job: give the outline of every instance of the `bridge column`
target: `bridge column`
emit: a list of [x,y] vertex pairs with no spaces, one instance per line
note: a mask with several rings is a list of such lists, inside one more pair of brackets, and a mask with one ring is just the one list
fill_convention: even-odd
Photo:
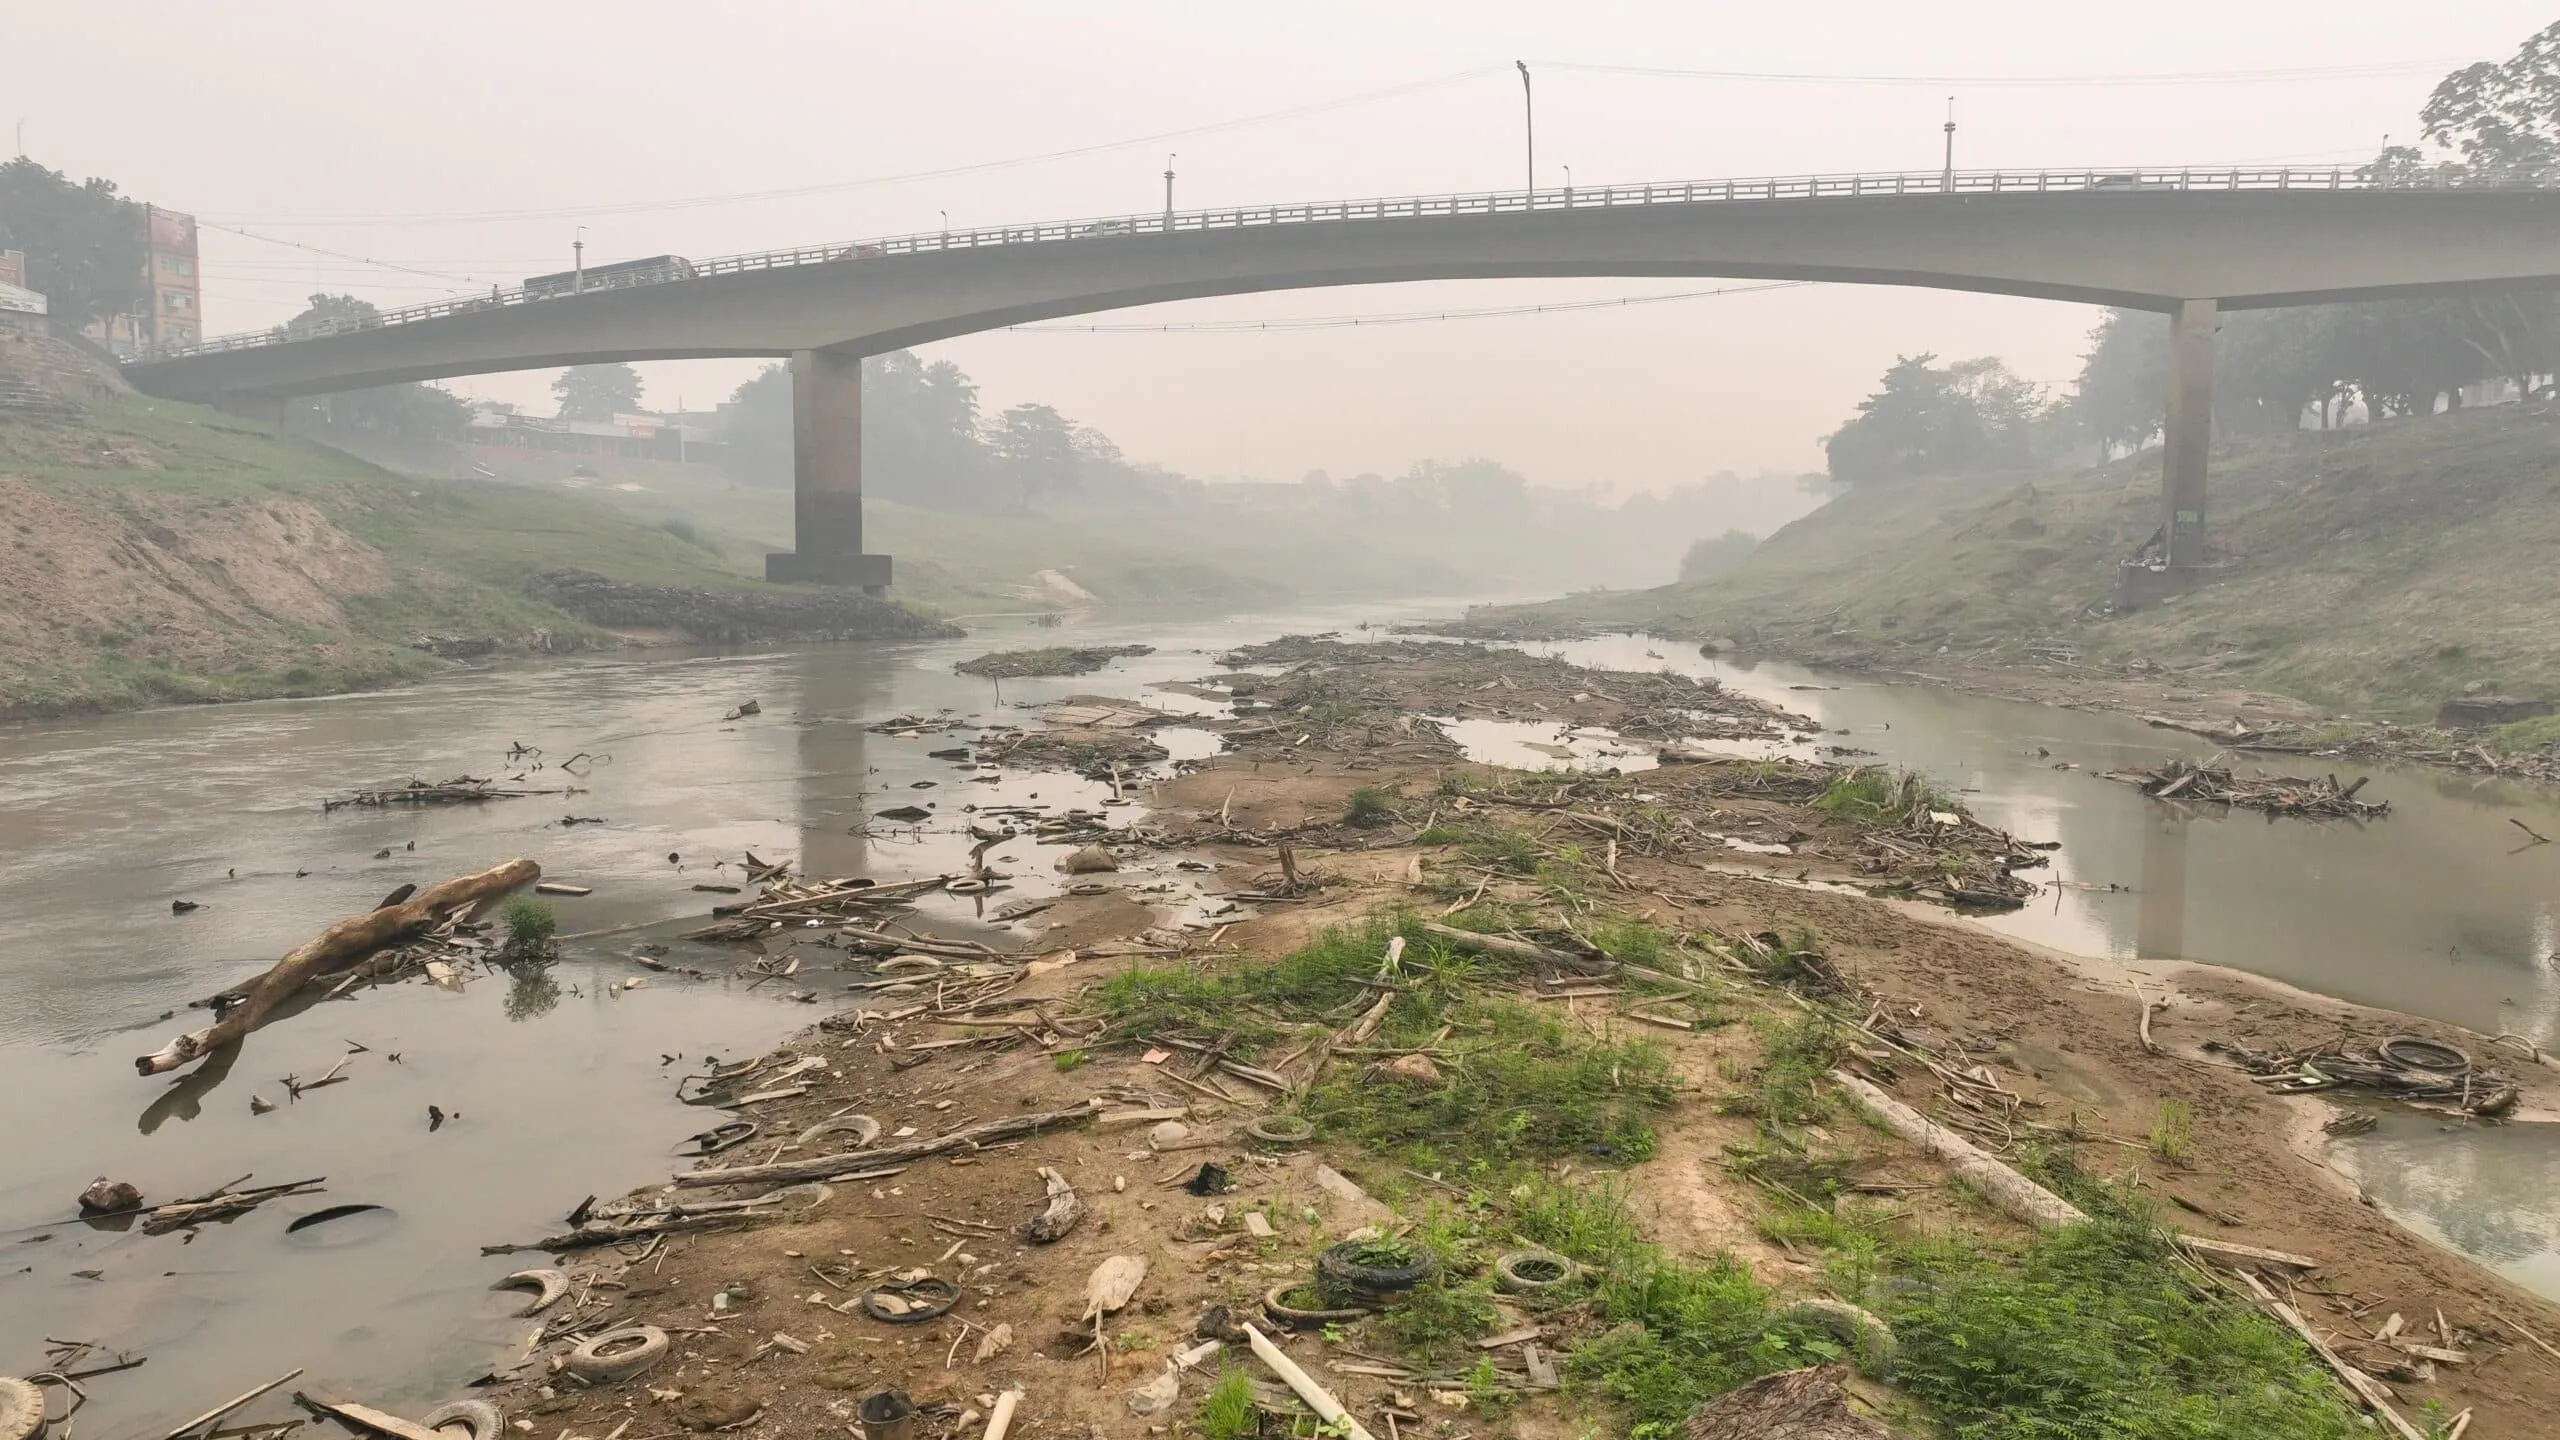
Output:
[[2203,565],[2208,466],[2213,403],[2213,375],[2218,306],[2213,298],[2184,300],[2173,318],[2169,379],[2163,449],[2163,535],[2166,560],[2173,572]]
[[793,402],[795,551],[767,554],[768,581],[860,586],[876,595],[890,583],[890,556],[863,553],[861,461],[861,356],[832,350],[795,351],[790,362]]

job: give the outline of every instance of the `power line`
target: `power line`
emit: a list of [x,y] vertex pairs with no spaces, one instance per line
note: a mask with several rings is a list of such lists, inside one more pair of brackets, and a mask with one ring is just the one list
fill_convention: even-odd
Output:
[[1636,307],[1662,303],[1799,288],[1819,282],[1782,281],[1648,296],[1629,296],[1580,301],[1431,311],[1383,312],[1256,321],[1244,320],[1076,325],[1056,324],[1029,324],[1006,327],[1011,332],[1100,334],[1185,333],[1222,334],[1297,331],[1386,326]]
[[1477,67],[1428,79],[1227,120],[1028,155],[820,184],[614,204],[480,212],[421,212],[364,216],[252,218],[267,226],[315,226],[462,223],[579,218],[728,205],[813,196],[1036,165],[1292,119],[1420,92],[1493,73],[1496,67]]
[[2321,67],[2221,71],[2020,75],[1845,73],[1709,70],[1562,61],[1538,62],[1545,69],[1672,79],[1701,79],[1732,82],[1896,86],[2041,87],[2096,87],[2248,84],[2384,78],[2441,70],[2461,60],[2404,60]]
[[432,278],[463,281],[475,285],[482,283],[479,277],[424,269],[260,234],[199,218],[199,225],[259,241],[374,266]]

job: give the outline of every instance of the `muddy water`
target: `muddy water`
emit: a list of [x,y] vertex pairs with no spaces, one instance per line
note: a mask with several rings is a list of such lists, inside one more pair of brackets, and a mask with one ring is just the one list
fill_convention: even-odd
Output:
[[[968,734],[874,735],[865,726],[894,716],[1019,721],[1025,707],[1079,692],[1133,695],[1178,712],[1215,706],[1150,685],[1207,674],[1209,654],[1248,639],[1352,624],[1363,611],[997,634],[941,645],[580,664],[472,674],[403,693],[167,712],[0,732],[0,1373],[37,1368],[43,1336],[88,1338],[151,1355],[149,1366],[95,1384],[97,1433],[149,1432],[287,1370],[396,1405],[429,1398],[489,1367],[530,1329],[486,1283],[526,1260],[479,1256],[479,1246],[549,1234],[582,1194],[618,1191],[668,1171],[673,1144],[708,1120],[673,1100],[674,1079],[705,1057],[761,1050],[817,1013],[761,986],[651,974],[646,989],[613,994],[635,942],[664,939],[718,898],[690,887],[737,880],[737,855],[792,856],[806,872],[898,878],[948,869],[962,851],[963,804],[1095,805],[1103,787],[1049,773],[986,783],[926,754]],[[2135,722],[1712,661],[1674,644],[1626,637],[1560,648],[1595,665],[1711,674],[1850,732],[1825,738],[1937,774],[1994,823],[2063,843],[2057,891],[1995,927],[2093,956],[2185,956],[2228,964],[2347,998],[2560,1041],[2551,899],[2560,847],[2508,855],[2506,815],[2560,834],[2554,800],[2415,772],[2378,771],[2372,787],[2396,812],[2373,826],[2313,826],[2160,806],[2091,772],[2202,747]],[[428,882],[520,852],[596,894],[557,902],[570,941],[547,986],[474,975],[458,994],[406,983],[328,1004],[260,1032],[225,1074],[139,1080],[129,1059],[203,1017],[183,1007],[403,882]],[[2535,1131],[2461,1137],[2389,1125],[2368,1142],[2405,1186],[2370,1184],[2379,1203],[2547,1290],[2560,1287],[2560,1219],[2547,1212],[2551,1151]],[[266,1182],[326,1175],[328,1189],[186,1237],[95,1230],[71,1219],[73,1195],[99,1173],[132,1180],[158,1200],[207,1190],[246,1171]],[[321,796],[405,777],[500,773],[512,741],[595,762],[525,771],[527,786],[578,785],[583,792],[424,812],[317,812]],[[1066,642],[1156,644],[1160,651],[1087,678],[990,682],[952,675],[951,663],[988,647]],[[1494,727],[1480,740],[1524,746],[1519,762],[1608,763],[1609,737]],[[1053,883],[1049,855],[1021,841],[997,851],[1030,896]],[[287,1235],[294,1217],[350,1201],[390,1210]],[[315,1077],[344,1057],[352,1080],[288,1101],[280,1076]],[[922,825],[867,825],[875,810],[931,805]],[[1165,731],[1176,757],[1213,750],[1206,731]],[[723,724],[722,713],[753,696],[763,715]],[[430,1132],[429,1104],[458,1117]]]

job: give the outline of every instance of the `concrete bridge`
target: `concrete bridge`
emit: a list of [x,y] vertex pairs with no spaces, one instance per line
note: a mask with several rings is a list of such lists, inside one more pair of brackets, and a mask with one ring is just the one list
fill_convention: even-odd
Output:
[[365,322],[222,337],[153,353],[126,368],[134,385],[155,395],[242,408],[307,394],[514,369],[670,358],[788,356],[795,381],[795,552],[768,556],[768,578],[885,587],[890,558],[862,551],[860,357],[1028,321],[1215,295],[1440,279],[1707,276],[1920,286],[2159,310],[2175,318],[2164,452],[2163,526],[2170,579],[2202,563],[2214,337],[2219,311],[2500,287],[2560,287],[2560,189],[2473,176],[2371,177],[2362,171],[2197,169],[1824,176],[1402,198],[1141,215],[1021,227],[942,232],[668,265],[572,294],[550,285],[408,308]]

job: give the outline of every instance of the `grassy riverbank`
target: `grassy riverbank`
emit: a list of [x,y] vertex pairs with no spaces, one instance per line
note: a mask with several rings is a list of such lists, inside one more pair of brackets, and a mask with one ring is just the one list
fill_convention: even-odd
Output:
[[2157,526],[2158,453],[2064,476],[1920,477],[1859,487],[1775,534],[1733,572],[1695,584],[1591,595],[1479,618],[1534,629],[1585,625],[1638,626],[1828,664],[1925,668],[1934,664],[2050,668],[2061,674],[2158,676],[2173,688],[2255,688],[2367,718],[2419,719],[2475,681],[2503,694],[2560,696],[2560,614],[2551,607],[2541,559],[2560,541],[2560,416],[2545,408],[2501,408],[2239,443],[2215,454],[2211,522],[2222,578],[2170,603],[2128,614],[2112,613],[2116,566]]
[[513,486],[401,478],[343,452],[203,408],[125,396],[64,412],[0,412],[0,716],[60,713],[158,703],[330,693],[427,674],[447,663],[412,645],[423,634],[496,640],[504,650],[613,643],[606,631],[526,593],[537,573],[575,568],[633,584],[759,589],[738,558],[586,498]]

